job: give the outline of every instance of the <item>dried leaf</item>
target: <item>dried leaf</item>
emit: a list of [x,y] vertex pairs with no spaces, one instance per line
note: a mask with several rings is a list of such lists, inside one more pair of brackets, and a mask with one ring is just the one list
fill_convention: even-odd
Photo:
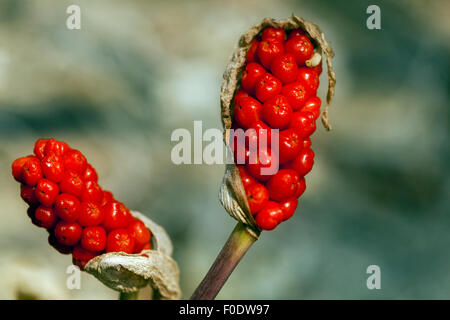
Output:
[[[321,54],[323,53],[326,59],[328,79],[328,89],[327,98],[322,118],[322,123],[327,130],[331,130],[331,126],[328,118],[328,109],[333,97],[336,78],[331,63],[331,59],[335,54],[327,42],[320,28],[315,24],[304,20],[294,15],[289,19],[278,21],[268,18],[263,19],[261,23],[252,27],[242,35],[236,48],[226,68],[223,76],[220,100],[221,102],[221,110],[222,124],[224,128],[224,140],[227,146],[227,152],[232,153],[230,145],[229,129],[232,127],[232,101],[236,91],[239,87],[240,78],[245,64],[246,55],[251,43],[262,31],[265,27],[271,27],[282,28],[286,30],[301,28],[306,31],[315,44],[316,51],[312,58],[307,62],[309,66],[314,66],[321,62]],[[261,230],[257,227],[253,217],[250,212],[244,188],[241,181],[238,169],[235,164],[230,164],[225,167],[225,172],[219,194],[219,198],[226,211],[235,219],[245,224],[249,232],[257,238]]]
[[147,217],[136,211],[132,211],[133,215],[143,221],[146,226],[150,229],[155,245],[154,250],[145,250],[138,254],[128,254],[121,252],[117,252],[107,253],[96,257],[88,262],[85,267],[85,271],[93,275],[103,283],[112,289],[123,292],[134,292],[148,285],[159,292],[159,296],[163,299],[180,299],[181,295],[181,291],[179,285],[179,270],[177,264],[171,257],[173,247],[169,237],[164,229]]

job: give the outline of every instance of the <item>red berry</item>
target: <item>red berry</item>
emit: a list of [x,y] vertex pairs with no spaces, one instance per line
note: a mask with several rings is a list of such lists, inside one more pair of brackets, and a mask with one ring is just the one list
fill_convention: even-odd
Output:
[[[143,251],[144,250],[151,250],[152,248],[152,246],[150,242],[148,244],[147,242],[144,246],[138,247],[140,246],[135,246],[135,250],[134,251],[135,253],[139,253]],[[144,256],[148,258],[148,255],[144,254],[141,256]]]
[[274,76],[280,80],[284,84],[290,83],[296,81],[298,76],[299,70],[297,64],[293,55],[288,53],[277,56],[271,64],[271,71]]
[[290,39],[297,36],[302,35],[306,34],[304,33],[306,32],[302,29],[298,28],[299,29],[295,29],[291,31],[290,32],[288,36],[288,39]]
[[258,146],[262,146],[262,139],[265,139],[265,146],[270,148],[271,142],[271,128],[262,121],[258,119],[258,121],[253,122],[247,131],[248,139],[246,146],[248,146],[248,149],[252,151],[257,150]]
[[281,169],[274,175],[270,178],[266,185],[268,190],[270,199],[277,201],[283,201],[289,198],[294,196],[296,191],[297,191],[299,178],[298,174],[295,170],[285,169]]
[[314,153],[312,149],[308,148],[304,149],[302,149],[300,153],[297,157],[287,164],[286,163],[286,168],[289,168],[294,170],[297,171],[300,176],[304,176],[311,171],[312,168],[314,164]]
[[284,42],[285,38],[285,30],[280,28],[279,28],[268,27],[263,30],[261,37],[262,40],[274,40],[282,42]]
[[270,126],[275,129],[281,129],[287,126],[290,122],[292,113],[292,109],[286,97],[282,95],[278,95],[266,101],[263,105],[261,114],[264,121]]
[[47,207],[48,207],[52,206],[56,199],[59,193],[59,189],[58,185],[54,182],[50,180],[44,178],[39,180],[36,186],[35,191],[35,195],[37,200],[43,205]]
[[43,158],[42,163],[42,169],[43,173],[46,178],[55,182],[59,182],[63,179],[64,173],[64,168],[61,157],[57,156],[58,155],[51,153],[53,154],[49,154]]
[[298,200],[296,197],[292,197],[288,199],[287,199],[284,201],[280,203],[280,204],[282,208],[283,216],[282,220],[285,221],[292,217],[298,205]]
[[81,246],[85,249],[89,251],[95,252],[99,252],[104,250],[106,246],[106,239],[107,235],[105,229],[102,227],[95,226],[93,227],[87,227],[83,229],[81,237]]
[[304,105],[308,98],[309,98],[310,94],[309,90],[300,82],[295,82],[287,85],[283,87],[282,92],[282,94],[286,97],[290,104],[293,110],[293,111],[297,111],[301,109]]
[[81,197],[81,201],[92,201],[96,202],[101,203],[101,202],[103,198],[103,192],[101,188],[96,182],[92,181],[87,181],[85,185],[85,188],[83,193]]
[[254,215],[259,211],[260,211],[269,199],[269,194],[267,189],[261,184],[257,183],[253,183],[246,188],[246,194],[250,210],[253,215]]
[[41,160],[43,159],[45,155],[44,152],[46,144],[48,140],[49,139],[38,139],[35,144],[34,147],[34,153],[39,160]]
[[241,89],[239,89],[235,95],[234,98],[234,104],[235,106],[239,104],[239,100],[245,97],[249,97],[249,94],[243,90]]
[[58,219],[53,210],[51,207],[39,206],[35,211],[33,220],[35,224],[41,227],[48,229],[52,228],[56,223]]
[[99,225],[103,222],[104,218],[104,212],[101,206],[97,203],[89,201],[85,202],[81,202],[80,208],[80,212],[79,216],[78,221],[79,224],[85,227],[95,226]]
[[78,243],[81,237],[82,227],[78,223],[74,222],[69,222],[61,221],[56,224],[54,231],[57,241],[61,244],[68,246],[72,246]]
[[242,88],[246,91],[250,93],[252,93],[257,82],[266,72],[266,70],[259,64],[255,62],[251,63],[249,63],[245,68],[242,74],[241,82]]
[[49,139],[46,143],[44,149],[44,155],[55,154],[58,156],[63,156],[66,151],[70,149],[68,145],[64,142],[58,141],[54,139]]
[[269,147],[266,149],[259,149],[258,151],[250,152],[250,156],[249,163],[245,166],[250,175],[259,181],[266,181],[274,174],[278,171],[278,160]]
[[73,171],[66,171],[60,183],[60,186],[61,192],[68,193],[76,196],[81,197],[84,191],[85,185],[79,174]]
[[60,243],[59,243],[54,234],[55,233],[50,233],[48,239],[48,243],[60,253],[63,254],[68,254],[72,252],[73,247],[71,246],[67,246]]
[[264,40],[260,42],[258,46],[257,53],[259,60],[264,67],[268,69],[269,69],[271,62],[279,55],[283,53],[284,53],[284,49],[283,42],[277,40],[271,39],[267,40]]
[[56,215],[61,219],[67,222],[73,222],[79,219],[81,206],[79,200],[75,196],[66,193],[62,193],[56,197],[54,208]]
[[310,148],[312,144],[311,141],[312,140],[308,137],[309,138],[304,139],[302,145],[303,148]]
[[257,51],[259,43],[259,41],[255,40],[254,39],[251,43],[251,44],[246,56],[246,62],[249,63],[253,62],[257,62]]
[[258,81],[255,86],[255,93],[257,98],[262,102],[264,102],[274,97],[280,93],[282,89],[282,84],[280,80],[276,78],[270,73],[266,73]]
[[283,217],[283,213],[281,205],[277,203],[272,201],[268,201],[265,205],[262,210],[258,212],[256,216],[255,221],[259,228],[266,230],[272,230],[282,221]]
[[87,263],[98,255],[98,253],[92,252],[85,249],[82,246],[78,245],[73,249],[72,256],[72,260],[73,264],[78,266],[83,271]]
[[109,201],[110,202],[114,201],[114,197],[112,193],[109,191],[104,190],[103,192],[103,196],[101,204],[102,207],[106,205]]
[[115,229],[108,234],[106,248],[106,252],[124,252],[129,254],[133,253],[135,245],[133,238],[127,229]]
[[63,161],[65,170],[71,170],[79,174],[83,174],[85,170],[87,165],[87,161],[85,157],[80,151],[75,149],[71,149],[71,150],[66,151],[63,157]]
[[314,116],[314,119],[317,120],[317,119],[320,115],[320,111],[321,101],[319,97],[315,96],[313,96],[307,100],[305,104],[300,110],[301,111],[307,111],[311,112]]
[[151,239],[151,234],[149,230],[142,221],[138,219],[134,219],[134,221],[129,225],[127,229],[133,238],[135,243],[136,247],[142,247],[146,245]]
[[279,134],[279,163],[282,164],[286,163],[292,160],[297,156],[298,156],[302,148],[303,142],[302,138],[297,130],[293,129],[282,130]]
[[30,156],[25,162],[22,167],[20,175],[24,183],[30,186],[32,186],[36,185],[38,181],[42,178],[42,170],[40,162],[36,157],[32,156]]
[[27,185],[22,184],[21,187],[21,194],[20,192],[21,197],[27,204],[31,206],[35,206],[39,204],[38,200],[36,199],[35,192],[35,188]]
[[22,169],[24,165],[30,157],[34,157],[32,156],[27,156],[25,157],[21,157],[13,161],[12,166],[12,174],[15,180],[19,182],[24,182],[22,176]]
[[239,175],[240,173],[241,180],[245,189],[246,189],[252,184],[257,183],[255,179],[249,175],[247,171],[244,166],[240,165],[238,165]]
[[245,97],[238,100],[239,104],[235,106],[234,111],[234,120],[242,127],[246,129],[254,122],[260,119],[260,115],[262,106],[260,102],[255,99],[251,97]]
[[132,222],[133,218],[129,210],[125,206],[124,204],[118,201],[113,201],[106,204],[104,208],[104,218],[103,225],[108,231],[119,228],[126,228]]
[[82,177],[85,182],[90,181],[98,182],[98,176],[96,171],[92,165],[88,163]]
[[309,38],[305,35],[299,35],[290,38],[286,41],[285,46],[285,51],[294,55],[296,61],[299,66],[305,65],[306,60],[308,60],[312,57],[314,48]]
[[299,111],[293,113],[289,126],[291,128],[297,130],[299,134],[302,139],[309,137],[316,129],[316,125],[315,118],[313,114],[313,113],[306,111]]
[[322,72],[322,60],[317,66],[310,68],[313,70],[320,76]]
[[303,194],[306,189],[306,182],[304,177],[300,177],[298,182],[298,186],[295,195],[295,197],[298,198]]
[[315,94],[318,88],[320,83],[319,76],[312,68],[307,67],[303,67],[298,69],[298,74],[297,81],[302,82],[308,89],[309,87],[311,94]]

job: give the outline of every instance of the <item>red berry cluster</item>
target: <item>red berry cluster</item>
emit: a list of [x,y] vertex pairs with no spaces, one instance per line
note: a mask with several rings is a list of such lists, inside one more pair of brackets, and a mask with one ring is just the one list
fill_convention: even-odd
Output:
[[[314,161],[314,153],[311,148],[310,135],[316,130],[316,121],[320,115],[321,100],[316,96],[319,85],[319,76],[322,71],[321,64],[311,68],[304,63],[311,58],[314,52],[314,45],[302,29],[293,30],[287,33],[284,29],[265,28],[259,38],[253,41],[247,53],[245,68],[242,73],[241,85],[234,98],[233,119],[234,117],[233,129],[254,129],[254,135],[247,135],[244,145],[240,145],[244,150],[245,165],[238,165],[250,208],[257,224],[263,230],[273,230],[279,223],[291,218],[298,204],[298,199],[305,190],[306,186],[304,177],[312,168]],[[270,129],[279,129],[279,150],[278,157],[273,156],[270,147]],[[267,129],[267,149],[254,150],[249,140],[259,140],[261,129]],[[263,175],[261,169],[275,164],[279,165],[280,170],[273,175]],[[252,152],[257,161],[251,162]],[[239,147],[239,142],[234,154]]]
[[51,139],[40,139],[35,143],[34,154],[16,159],[12,164],[12,173],[14,178],[21,183],[21,197],[29,205],[28,214],[34,224],[49,231],[49,243],[60,252],[65,254],[72,253],[73,263],[83,269],[89,260],[105,252],[113,252],[138,253],[145,249],[151,249],[151,234],[142,221],[133,217],[129,209],[122,203],[116,200],[110,191],[102,190],[98,183],[98,175],[93,166],[87,162],[86,158],[80,151],[70,148],[67,143]]

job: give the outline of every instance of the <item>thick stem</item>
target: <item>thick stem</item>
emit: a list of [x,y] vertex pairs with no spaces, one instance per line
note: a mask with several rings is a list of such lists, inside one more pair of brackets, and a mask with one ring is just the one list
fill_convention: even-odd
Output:
[[137,299],[139,292],[140,291],[136,291],[136,292],[127,293],[123,292],[120,292],[119,300],[137,300]]
[[239,222],[234,229],[211,267],[206,275],[191,297],[191,300],[210,300],[214,299],[222,287],[241,259],[250,247],[257,239],[247,231],[246,226],[242,223]]

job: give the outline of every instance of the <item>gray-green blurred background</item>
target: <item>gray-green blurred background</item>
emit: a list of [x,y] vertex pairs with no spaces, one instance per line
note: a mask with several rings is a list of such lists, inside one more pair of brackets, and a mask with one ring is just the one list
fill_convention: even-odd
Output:
[[[173,165],[170,159],[171,133],[176,128],[193,129],[193,120],[202,120],[204,128],[220,128],[219,96],[222,73],[241,33],[265,17],[284,18],[293,13],[319,24],[336,52],[334,63],[337,76],[336,96],[329,113],[334,130],[327,133],[320,125],[312,140],[316,156],[315,167],[307,179],[307,189],[293,218],[272,232],[264,233],[234,272],[217,298],[226,299],[355,299],[450,298],[450,267],[449,87],[450,2],[444,0],[420,1],[307,0],[303,1],[238,0],[224,1],[154,1],[0,0],[0,298],[117,299],[117,293],[105,287],[89,275],[83,274],[81,290],[67,290],[65,284],[70,257],[59,254],[48,246],[45,231],[32,225],[25,212],[26,207],[19,197],[19,185],[11,178],[10,165],[15,158],[31,152],[34,141],[43,137],[62,139],[84,152],[99,172],[101,185],[133,209],[143,212],[166,228],[175,243],[174,257],[180,265],[183,296],[188,298],[207,271],[235,223],[219,205],[217,193],[224,169],[222,165]],[[80,4],[82,29],[71,31],[66,28],[66,8],[71,4]],[[368,290],[366,286],[366,267],[373,264],[381,266],[381,290]],[[371,4],[380,5],[382,30],[368,30],[366,8]],[[320,92],[323,99],[327,80],[324,71]]]

